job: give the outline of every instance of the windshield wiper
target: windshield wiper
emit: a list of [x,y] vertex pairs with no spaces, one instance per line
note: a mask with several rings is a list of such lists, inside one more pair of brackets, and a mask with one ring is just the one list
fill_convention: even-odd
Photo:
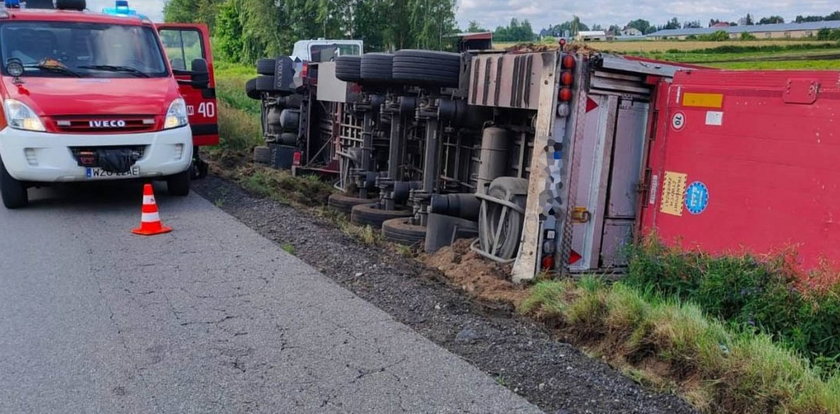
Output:
[[62,66],[54,66],[39,64],[28,64],[23,66],[26,68],[35,68],[43,71],[47,71],[55,73],[60,73],[75,77],[83,77],[82,75],[66,67]]
[[103,71],[116,72],[124,72],[129,73],[142,77],[147,78],[151,76],[143,72],[136,68],[127,66],[107,65],[87,65],[85,66],[78,66],[78,68],[87,69],[99,70]]

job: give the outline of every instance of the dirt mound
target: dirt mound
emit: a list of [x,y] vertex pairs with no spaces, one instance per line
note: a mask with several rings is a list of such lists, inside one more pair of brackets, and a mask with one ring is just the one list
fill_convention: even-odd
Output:
[[509,279],[512,266],[493,262],[482,257],[470,249],[471,240],[458,240],[451,246],[446,247],[431,255],[421,255],[420,260],[429,266],[440,270],[451,282],[470,294],[483,300],[510,304],[517,307],[529,295],[525,287],[514,284]]

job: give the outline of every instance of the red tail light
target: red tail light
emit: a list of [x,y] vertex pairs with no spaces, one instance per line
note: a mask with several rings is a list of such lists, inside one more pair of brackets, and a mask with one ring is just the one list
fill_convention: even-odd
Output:
[[558,99],[563,102],[567,102],[571,101],[572,97],[572,91],[569,87],[564,87],[560,89]]
[[562,61],[562,66],[564,69],[568,69],[570,70],[574,68],[576,64],[576,62],[574,56],[568,54],[563,56]]
[[295,151],[293,154],[293,165],[295,166],[299,166],[301,165],[302,153],[299,151]]
[[547,271],[554,269],[555,265],[555,261],[553,255],[548,255],[544,257],[543,258],[541,262],[542,268],[542,270]]
[[301,78],[306,79],[308,78],[309,74],[309,67],[308,63],[303,63],[303,65],[301,71]]
[[570,86],[572,85],[574,80],[574,76],[571,71],[564,71],[561,75],[561,81],[562,85],[566,86]]

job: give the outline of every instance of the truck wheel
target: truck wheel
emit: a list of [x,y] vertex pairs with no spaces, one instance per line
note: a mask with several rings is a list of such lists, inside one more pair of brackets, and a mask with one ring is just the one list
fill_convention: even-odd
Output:
[[186,170],[186,171],[167,177],[167,191],[169,195],[176,196],[188,196],[190,189],[190,169]]
[[249,98],[257,100],[261,100],[261,94],[259,90],[257,90],[257,78],[253,78],[246,82],[245,87],[246,94]]
[[271,149],[267,146],[256,146],[253,151],[253,160],[255,163],[266,164],[270,163],[271,159]]
[[258,59],[256,65],[257,73],[261,75],[265,75],[274,76],[276,67],[276,60],[274,59],[262,58],[264,59]]
[[[479,217],[487,217],[487,221],[479,221],[479,237],[481,249],[503,259],[514,259],[519,246],[521,233],[525,217],[520,213],[508,208],[502,223],[502,212],[505,208],[501,204],[485,201],[482,205]],[[525,208],[527,195],[528,181],[520,178],[506,177],[500,177],[493,181],[488,190],[488,195],[495,198],[509,201],[523,209]],[[493,238],[499,228],[501,228],[498,241],[494,245]]]
[[15,209],[25,207],[28,203],[28,192],[26,184],[12,177],[7,171],[1,159],[0,161],[0,193],[4,206],[9,209]]
[[353,197],[342,194],[331,194],[328,199],[328,206],[338,211],[346,214],[350,214],[353,207],[357,205],[370,203],[374,200],[366,198],[361,198]]
[[362,80],[361,75],[361,56],[340,56],[335,59],[336,65],[336,77],[341,80],[347,82],[358,82]]
[[394,55],[385,53],[368,53],[362,56],[360,66],[360,76],[364,82],[383,83],[392,82],[393,63]]
[[446,52],[419,50],[401,50],[396,52],[393,61],[393,68],[392,75],[394,80],[407,82],[419,85],[427,85],[453,87],[458,86],[460,77],[461,58],[460,54]]
[[418,225],[411,224],[410,218],[397,218],[383,222],[382,227],[382,235],[385,240],[399,244],[410,246],[417,246],[425,239],[426,233],[426,227]]
[[267,92],[269,93],[277,91],[275,87],[275,80],[274,76],[269,76],[261,75],[256,78],[255,85],[256,90],[260,92]]
[[363,204],[354,206],[351,211],[351,223],[363,226],[368,225],[375,229],[380,229],[384,221],[396,218],[408,217],[412,215],[412,211],[406,208],[391,210],[386,210],[379,208],[378,204]]

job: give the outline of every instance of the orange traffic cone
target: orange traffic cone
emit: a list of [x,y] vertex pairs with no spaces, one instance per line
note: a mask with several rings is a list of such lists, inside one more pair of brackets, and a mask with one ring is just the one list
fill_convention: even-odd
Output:
[[171,232],[172,229],[163,225],[160,219],[158,210],[154,196],[152,184],[145,184],[144,189],[141,222],[140,227],[132,230],[134,234],[149,236]]

